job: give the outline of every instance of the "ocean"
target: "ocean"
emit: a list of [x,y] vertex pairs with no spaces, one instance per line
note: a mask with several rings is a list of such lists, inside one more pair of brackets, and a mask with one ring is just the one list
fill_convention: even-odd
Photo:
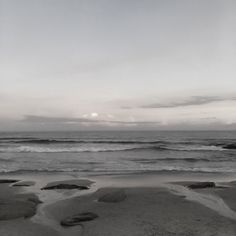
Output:
[[94,174],[127,174],[143,172],[193,172],[216,173],[236,173],[236,131],[127,131],[82,131],[80,132],[36,132],[0,133],[0,173],[35,172],[70,172]]

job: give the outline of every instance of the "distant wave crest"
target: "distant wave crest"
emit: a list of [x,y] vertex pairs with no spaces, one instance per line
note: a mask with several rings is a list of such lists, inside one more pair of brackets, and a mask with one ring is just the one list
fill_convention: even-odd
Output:
[[[228,173],[232,173],[236,171],[232,169],[217,168],[199,167],[192,167],[194,168],[189,167],[185,167],[161,166],[162,167],[151,169],[152,170],[147,169],[139,170],[130,169],[126,169],[125,171],[122,169],[113,169],[109,171],[107,169],[103,169],[93,170],[94,173],[118,174],[130,173],[131,174],[146,172],[182,172],[211,173],[222,173],[220,172]],[[87,169],[67,168],[58,169],[50,168],[40,168],[36,169],[32,168],[33,169],[0,169],[0,173],[12,173],[33,172],[52,172],[56,173],[63,172],[88,172],[92,171]]]
[[218,146],[214,146],[192,145],[185,145],[181,146],[173,145],[158,145],[160,146],[154,145],[124,145],[110,146],[109,148],[109,145],[105,147],[103,146],[95,146],[91,147],[81,146],[80,147],[74,146],[70,147],[50,146],[42,146],[23,145],[19,146],[1,147],[0,148],[0,152],[13,153],[71,153],[94,152],[107,152],[130,151],[141,150],[164,151],[222,151],[226,150],[225,148]]
[[123,151],[139,149],[141,149],[144,147],[113,147],[109,148],[99,147],[50,147],[30,146],[21,146],[19,147],[14,147],[4,148],[0,148],[0,152],[4,152],[8,153],[12,152],[13,153],[72,153],[91,152],[108,152]]
[[66,143],[64,144],[70,143],[74,144],[76,143],[81,144],[79,143],[86,144],[153,144],[166,143],[163,141],[155,140],[155,141],[135,140],[94,140],[90,139],[86,140],[66,139],[45,139],[25,138],[6,138],[4,139],[0,139],[0,142],[9,143],[19,143],[25,144],[23,143],[34,144],[51,144],[62,143],[60,144]]
[[201,152],[206,151],[217,151],[236,150],[236,143],[232,140],[224,140],[222,143],[222,140],[186,140],[148,139],[129,139],[123,138],[119,139],[107,138],[95,138],[91,137],[75,138],[71,137],[63,138],[50,137],[52,138],[36,137],[0,137],[0,152],[13,153],[25,153],[29,152],[36,153],[58,153],[69,152],[73,153],[86,152],[106,152],[129,151],[141,150],[158,151],[175,151],[190,152],[197,151]]

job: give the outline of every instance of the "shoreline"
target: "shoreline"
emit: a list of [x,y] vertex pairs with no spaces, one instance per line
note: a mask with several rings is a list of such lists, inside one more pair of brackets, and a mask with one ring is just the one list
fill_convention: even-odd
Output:
[[[9,175],[0,176],[0,179],[10,179],[17,178],[21,181],[34,181],[35,185],[25,186],[11,187],[12,184],[0,184],[6,189],[11,192],[9,196],[6,191],[5,199],[10,196],[14,199],[18,194],[25,195],[30,193],[39,198],[43,203],[38,205],[37,212],[33,217],[25,219],[19,218],[8,220],[0,221],[0,234],[3,235],[7,232],[12,236],[17,235],[17,231],[27,236],[36,235],[67,235],[71,236],[78,235],[99,236],[112,235],[116,236],[125,235],[188,235],[186,232],[192,232],[189,235],[219,235],[234,236],[236,232],[235,222],[236,218],[236,205],[234,202],[234,196],[236,196],[236,183],[231,181],[236,180],[232,177],[208,176],[179,176],[178,180],[175,176],[170,176],[150,174],[142,174],[144,175],[92,176],[88,176],[87,179],[93,181],[87,190],[69,189],[40,190],[41,188],[53,183],[70,184],[81,183],[81,179],[73,175],[24,175],[18,176],[14,175],[10,178]],[[64,219],[84,211],[95,212],[99,218],[69,228],[60,226],[60,222]],[[188,184],[192,181],[212,181],[222,184],[229,184],[228,188],[210,188],[195,190],[188,189],[183,183]],[[109,203],[99,202],[98,199],[104,195],[109,194],[113,195],[112,200],[117,199],[125,194],[125,198],[121,201]],[[227,234],[220,230],[220,226],[228,230]],[[123,195],[120,193],[113,193],[116,190],[123,190]],[[166,217],[168,216],[171,222],[169,226]],[[0,201],[4,200],[3,194]],[[127,226],[127,222],[131,222]],[[168,231],[170,227],[172,230]]]

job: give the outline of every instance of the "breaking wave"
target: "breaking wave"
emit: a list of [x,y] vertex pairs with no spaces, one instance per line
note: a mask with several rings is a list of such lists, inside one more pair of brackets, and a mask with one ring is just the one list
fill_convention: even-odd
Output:
[[71,152],[69,153],[92,152],[106,152],[129,151],[141,150],[162,151],[216,151],[222,151],[227,150],[227,149],[220,146],[194,145],[149,145],[151,144],[146,145],[142,144],[144,145],[113,145],[111,146],[107,145],[106,147],[101,145],[99,146],[72,146],[68,147],[68,146],[64,147],[58,146],[48,146],[46,145],[42,146],[30,145],[10,146],[6,147],[2,146],[0,146],[0,152],[3,153],[59,153],[66,153]]
[[0,152],[13,153],[72,153],[91,152],[108,152],[125,151],[129,150],[142,149],[142,147],[113,147],[109,148],[99,147],[49,147],[31,146],[21,146],[17,147],[1,148],[0,147]]
[[79,173],[88,172],[99,173],[106,174],[121,174],[128,173],[133,174],[137,173],[154,172],[186,172],[207,173],[232,173],[236,171],[233,169],[228,168],[227,170],[224,168],[216,168],[198,167],[194,168],[188,167],[184,167],[162,166],[160,167],[156,167],[152,169],[142,169],[138,170],[130,169],[115,169],[108,171],[108,170],[104,168],[90,170],[90,169],[67,168],[56,168],[58,169],[52,168],[42,168],[22,169],[2,169],[1,168],[0,173],[15,173],[34,172],[32,173],[41,172],[55,172],[53,173],[59,172],[57,173],[64,172],[81,172]]

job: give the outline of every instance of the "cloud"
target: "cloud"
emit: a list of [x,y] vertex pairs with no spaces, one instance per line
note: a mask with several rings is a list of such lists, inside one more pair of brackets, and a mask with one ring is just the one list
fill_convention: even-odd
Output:
[[172,102],[162,103],[154,103],[141,106],[138,108],[172,108],[190,106],[196,106],[208,104],[214,102],[226,101],[231,100],[236,100],[236,97],[229,97],[211,96],[192,96],[186,99]]
[[89,119],[83,118],[75,118],[57,117],[53,117],[39,116],[27,115],[27,117],[26,115],[22,121],[26,122],[41,123],[73,123],[90,122],[96,122],[96,120]]
[[60,117],[56,117],[38,116],[28,115],[24,117],[22,121],[24,122],[33,123],[44,123],[49,124],[53,123],[70,124],[89,124],[87,123],[102,125],[116,124],[117,125],[146,125],[159,124],[159,122],[155,121],[129,121],[109,120],[101,120],[97,119],[81,118],[74,118]]
[[124,121],[120,120],[113,121],[105,120],[89,119],[79,118],[57,117],[37,116],[29,115],[22,118],[24,119],[18,120],[0,119],[0,130],[3,131],[64,131],[74,131],[87,130],[91,131],[98,130],[236,130],[236,125],[235,120],[225,122],[213,116],[206,117],[206,119],[188,120],[177,120],[179,121],[165,123],[156,121]]

